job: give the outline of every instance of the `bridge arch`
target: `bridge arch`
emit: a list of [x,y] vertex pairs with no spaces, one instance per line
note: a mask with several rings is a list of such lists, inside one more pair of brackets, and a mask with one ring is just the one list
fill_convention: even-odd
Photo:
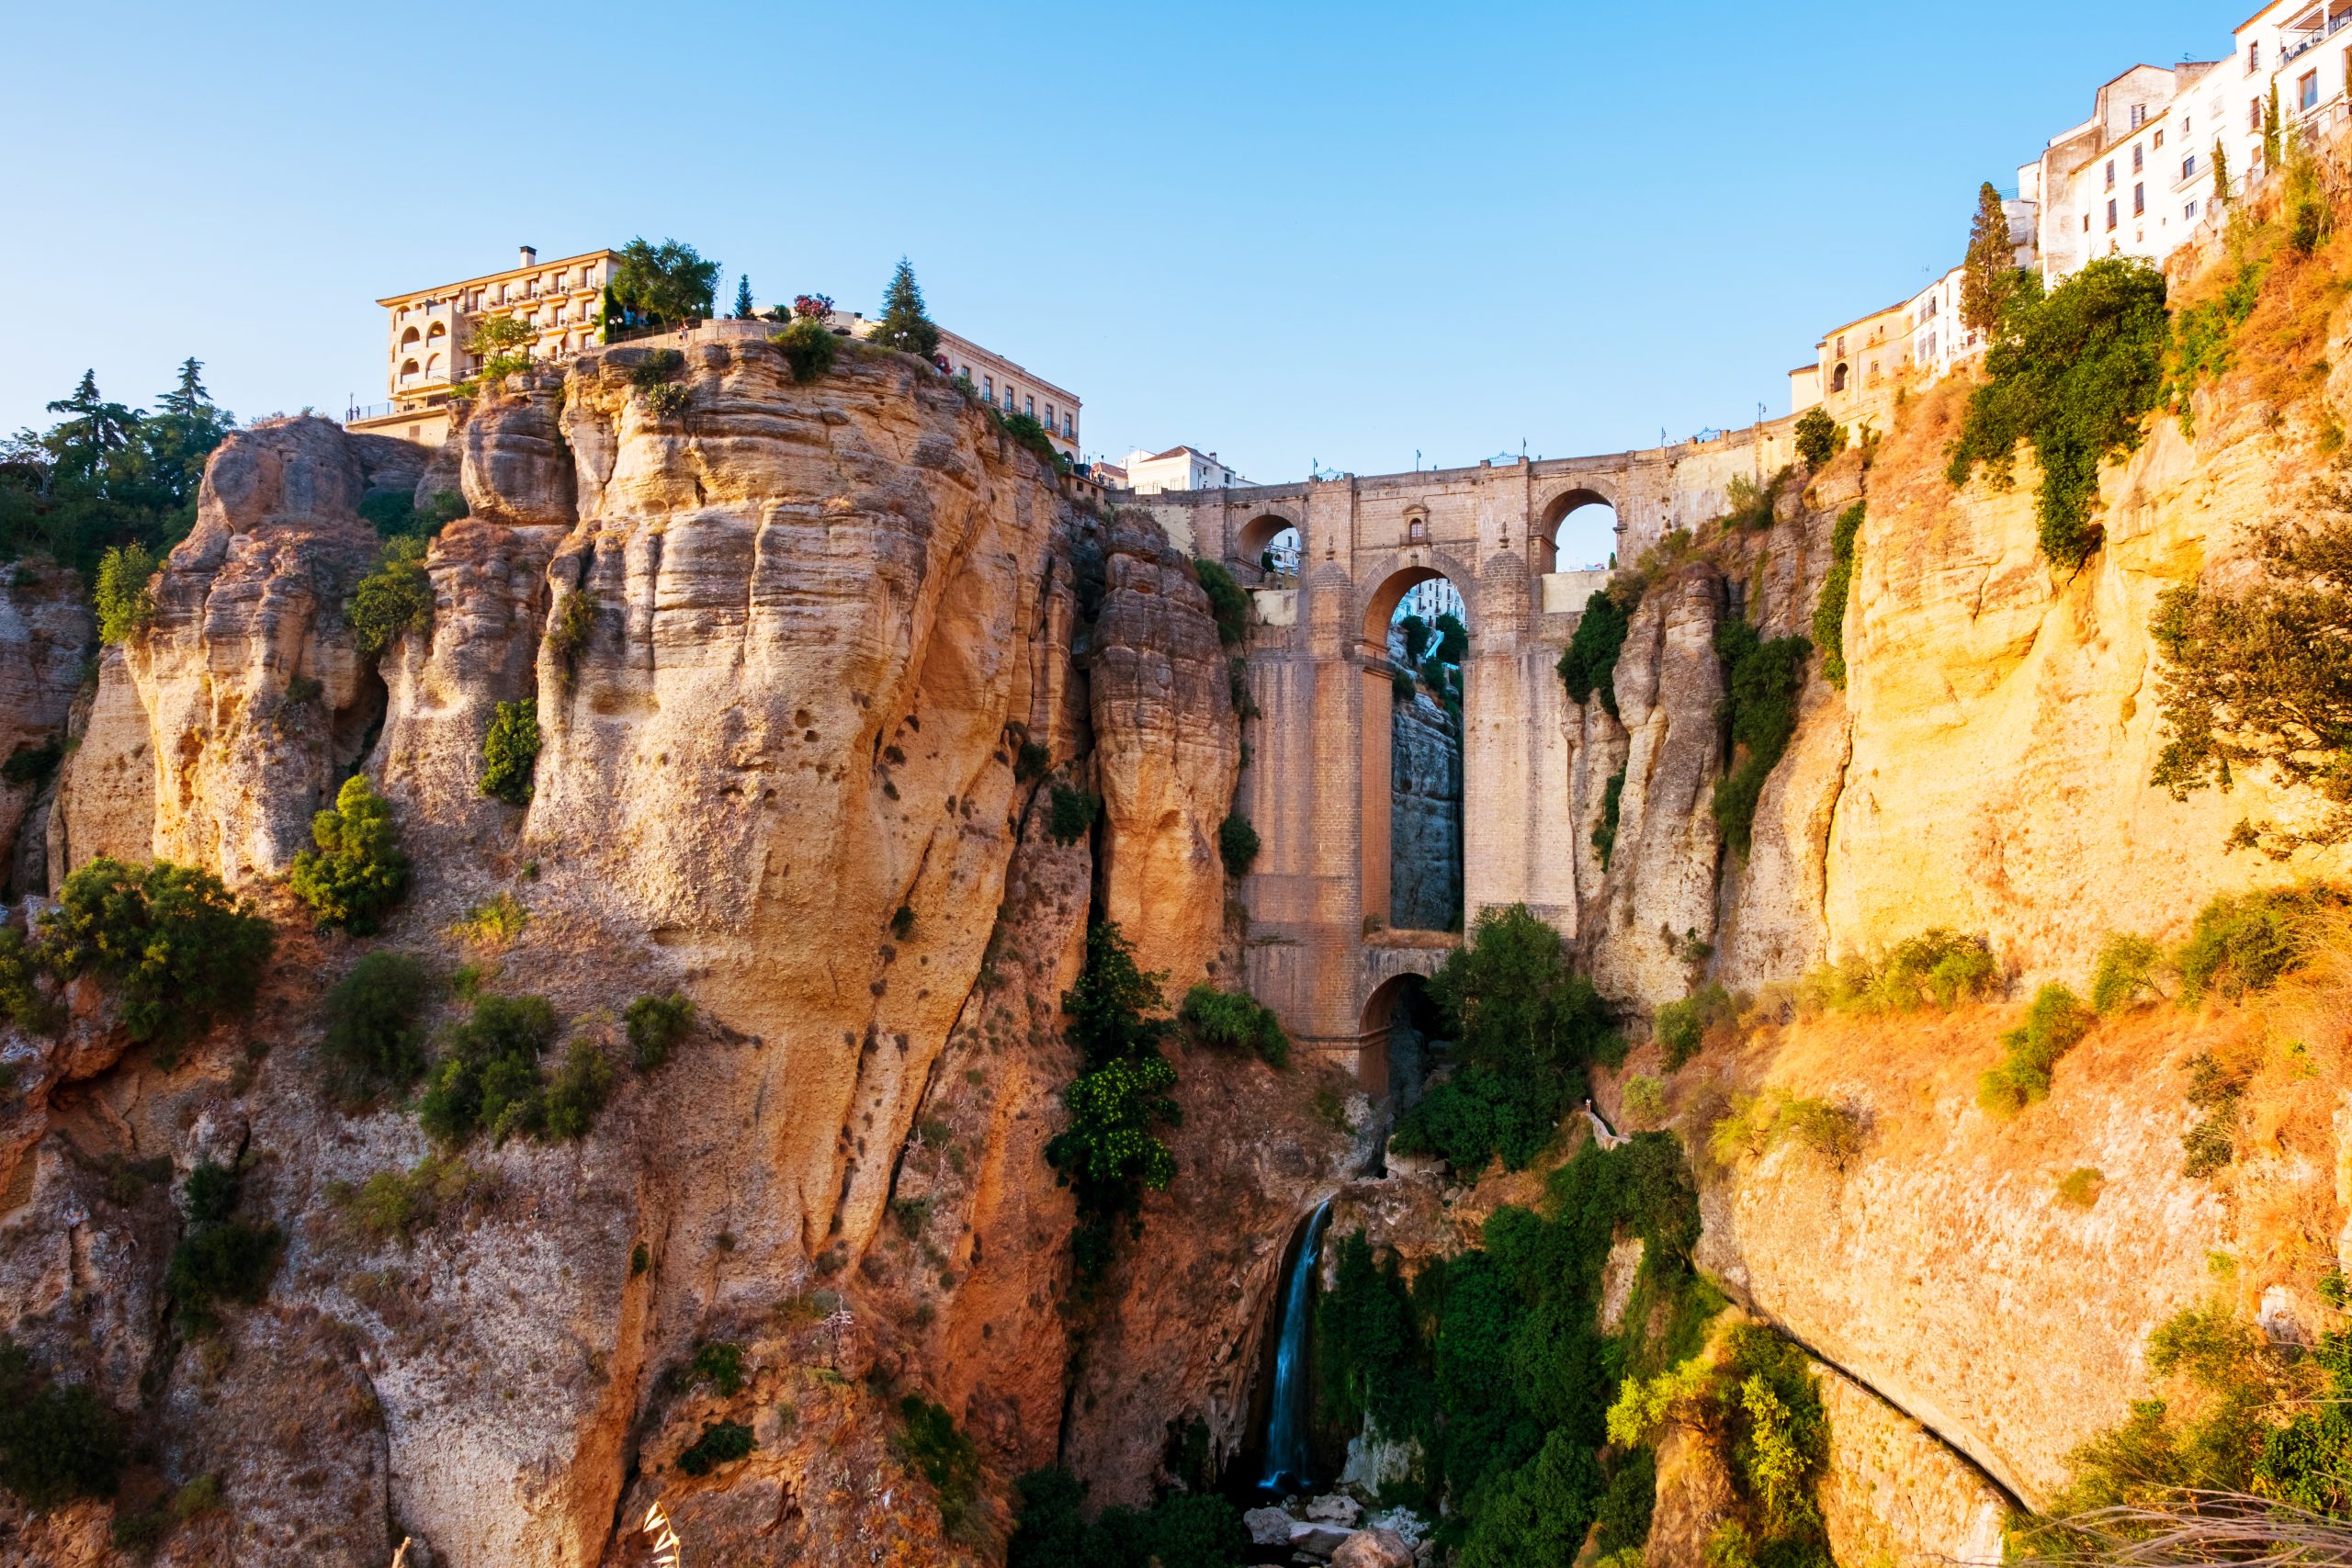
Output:
[[1398,1094],[1400,1111],[1419,1100],[1429,1066],[1425,1054],[1410,1059],[1397,1049],[1401,1026],[1411,1029],[1422,1052],[1434,1033],[1438,1010],[1426,987],[1452,947],[1385,948],[1374,955],[1368,993],[1360,1010],[1356,1073],[1359,1086],[1375,1096],[1394,1091]]
[[1263,512],[1245,524],[1235,537],[1236,560],[1250,568],[1261,570],[1269,552],[1276,558],[1276,573],[1295,577],[1305,558],[1305,534],[1303,525],[1280,512]]
[[[1468,604],[1472,601],[1480,581],[1477,571],[1450,554],[1424,547],[1391,554],[1361,576],[1360,581],[1372,585],[1363,592],[1362,637],[1375,658],[1385,657],[1386,630],[1404,594],[1421,583],[1442,578],[1452,583]],[[1474,620],[1468,626],[1473,654],[1477,650],[1480,629]]]
[[[1591,566],[1605,565],[1609,555],[1614,553],[1625,522],[1617,497],[1600,484],[1580,482],[1555,492],[1540,509],[1529,540],[1531,563],[1537,575],[1580,570]],[[1571,518],[1582,519],[1591,509],[1606,509],[1606,528],[1579,527]],[[1575,530],[1576,543],[1563,553],[1564,529]]]

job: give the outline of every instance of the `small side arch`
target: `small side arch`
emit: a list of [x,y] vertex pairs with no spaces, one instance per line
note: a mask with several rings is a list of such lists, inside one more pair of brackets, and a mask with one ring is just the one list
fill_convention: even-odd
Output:
[[1582,569],[1596,562],[1581,558],[1563,558],[1560,544],[1562,526],[1572,515],[1592,508],[1606,509],[1610,550],[1614,550],[1614,536],[1623,521],[1618,499],[1606,490],[1591,483],[1579,483],[1555,495],[1542,507],[1530,544],[1530,561],[1535,574],[1543,575]]

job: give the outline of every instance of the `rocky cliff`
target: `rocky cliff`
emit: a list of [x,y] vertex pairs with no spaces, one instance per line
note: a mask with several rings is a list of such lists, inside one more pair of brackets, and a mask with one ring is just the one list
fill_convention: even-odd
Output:
[[[226,1513],[171,1535],[161,1561],[191,1562],[232,1537],[273,1562],[382,1563],[404,1534],[454,1563],[637,1562],[673,1529],[716,1562],[967,1562],[1001,1551],[1004,1477],[1076,1451],[1112,1492],[1148,1496],[1170,1417],[1204,1416],[1227,1449],[1240,1441],[1261,1248],[1334,1165],[1343,1140],[1307,1111],[1307,1081],[1196,1052],[1181,1058],[1196,1118],[1171,1133],[1183,1177],[1146,1215],[1163,1246],[1122,1263],[1106,1314],[1069,1297],[1069,1205],[1043,1160],[1074,1067],[1059,1013],[1093,911],[1120,919],[1172,990],[1227,971],[1233,943],[1216,841],[1240,752],[1226,658],[1190,566],[1152,531],[1076,506],[986,412],[918,361],[857,349],[808,387],[762,342],[691,348],[683,412],[647,398],[649,350],[613,348],[487,390],[436,454],[297,418],[234,435],[208,469],[196,529],[154,580],[153,625],[100,659],[45,830],[47,885],[102,854],[196,864],[263,900],[281,932],[261,1007],[168,1057],[133,1047],[92,992],[54,1039],[13,1032],[0,1234],[0,1315],[47,1376],[90,1384],[147,1433],[119,1510],[204,1474],[219,1477]],[[355,1190],[429,1153],[413,1116],[390,1103],[347,1114],[328,1100],[316,1055],[321,993],[366,950],[409,950],[476,986],[549,997],[568,1033],[620,1065],[614,1099],[582,1142],[475,1144],[424,1222],[385,1232],[354,1219]],[[354,768],[391,801],[414,886],[380,938],[312,934],[277,883]],[[171,1193],[205,1159],[242,1166],[245,1207],[285,1233],[267,1303],[200,1337],[172,1326],[162,1274],[183,1223]],[[8,589],[0,641],[10,733],[33,747],[64,725],[91,638],[72,585],[32,571]],[[346,607],[379,544],[356,509],[370,492],[465,497],[424,558],[432,614],[376,656],[360,652]],[[901,1394],[937,1400],[981,1446],[980,1495],[942,1499],[895,1455]],[[529,697],[543,741],[526,807],[478,787],[492,715]],[[691,1034],[660,1072],[630,1072],[618,1016],[634,997],[679,990],[696,1005]],[[0,1526],[31,1562],[104,1556],[107,1510],[87,1505]],[[757,1457],[700,1480],[677,1457],[708,1422],[745,1423]],[[724,1393],[683,1371],[696,1345],[740,1344],[751,1372]],[[1098,793],[1104,820],[1072,839],[1047,831],[1057,789]],[[1111,1388],[1152,1404],[1152,1422],[1086,1418]],[[1,797],[16,828],[39,780]]]

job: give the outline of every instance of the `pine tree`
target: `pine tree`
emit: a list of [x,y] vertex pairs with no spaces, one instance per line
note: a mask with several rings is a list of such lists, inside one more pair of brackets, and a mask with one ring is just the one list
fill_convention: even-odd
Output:
[[739,283],[732,313],[735,320],[752,320],[755,314],[752,297],[748,281],[748,275],[739,275]]
[[1989,338],[1996,326],[2008,291],[2007,282],[2015,268],[2010,226],[2000,194],[1989,181],[1981,186],[1978,204],[1964,257],[1960,311],[1963,327]]
[[909,261],[902,256],[886,292],[882,318],[873,340],[884,346],[913,354],[928,359],[936,353],[940,339],[940,329],[928,318],[922,296]]
[[164,414],[192,418],[212,411],[211,398],[200,380],[201,362],[191,356],[184,361],[179,368],[177,383],[175,389],[160,396],[158,401]]

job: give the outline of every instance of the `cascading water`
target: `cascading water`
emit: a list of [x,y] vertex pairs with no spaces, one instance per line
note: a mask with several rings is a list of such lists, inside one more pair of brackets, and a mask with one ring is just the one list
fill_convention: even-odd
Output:
[[1279,1494],[1309,1488],[1309,1395],[1307,1349],[1312,1287],[1332,1202],[1328,1199],[1309,1216],[1294,1264],[1283,1286],[1278,1321],[1273,1380],[1269,1406],[1264,1470],[1259,1485],[1266,1492]]

